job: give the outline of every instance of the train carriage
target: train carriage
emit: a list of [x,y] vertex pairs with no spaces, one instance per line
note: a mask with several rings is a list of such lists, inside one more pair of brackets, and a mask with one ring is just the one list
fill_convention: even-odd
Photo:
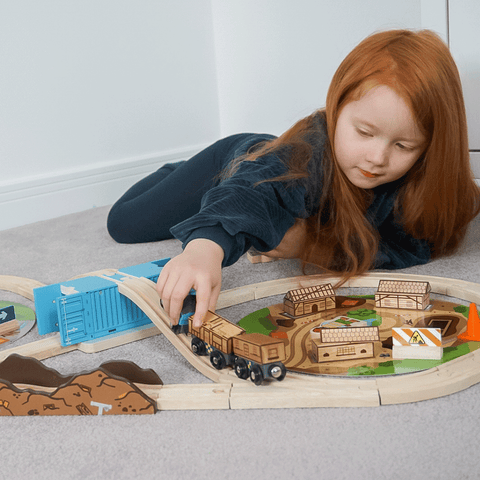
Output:
[[192,336],[192,351],[198,355],[204,355],[209,354],[212,365],[219,370],[234,363],[233,344],[233,338],[244,332],[244,329],[230,322],[226,319],[208,310],[201,327],[197,328],[193,326],[193,316],[189,317],[189,331]]
[[282,362],[286,359],[284,342],[259,334],[247,334],[241,327],[214,313],[209,311],[205,317],[202,326],[198,328],[194,327],[192,317],[189,318],[189,330],[192,337],[192,351],[198,355],[209,355],[211,364],[219,370],[229,366],[234,366],[235,372],[239,378],[245,379],[249,377],[257,386],[268,376],[282,381],[286,374],[286,369]]
[[246,378],[250,377],[255,384],[260,384],[264,378],[271,377],[282,381],[286,374],[286,369],[283,362],[286,358],[285,346],[283,341],[260,334],[256,333],[245,334],[240,335],[233,339],[233,351],[236,356],[235,363],[235,371],[239,378]]

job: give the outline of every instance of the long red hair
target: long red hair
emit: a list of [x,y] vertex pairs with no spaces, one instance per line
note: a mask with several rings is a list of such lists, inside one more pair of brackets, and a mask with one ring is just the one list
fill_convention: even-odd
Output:
[[247,157],[248,161],[288,145],[288,174],[273,180],[289,180],[307,176],[307,165],[312,157],[311,133],[318,115],[325,116],[328,132],[319,213],[307,220],[307,235],[305,252],[302,259],[307,264],[314,264],[329,272],[341,272],[343,281],[354,275],[361,274],[373,266],[378,246],[378,234],[364,217],[372,197],[371,192],[358,188],[349,182],[336,162],[334,140],[337,121],[343,107],[350,101],[357,100],[370,88],[380,85],[387,85],[398,93],[409,105],[418,126],[427,139],[427,148],[407,174],[396,201],[395,210],[397,220],[402,223],[406,232],[418,239],[424,239],[429,243],[433,258],[453,253],[464,238],[468,224],[480,212],[480,190],[474,181],[469,159],[466,116],[460,79],[455,63],[445,43],[431,31],[390,30],[373,34],[364,40],[348,54],[335,73],[327,95],[326,108],[301,120],[279,137]]

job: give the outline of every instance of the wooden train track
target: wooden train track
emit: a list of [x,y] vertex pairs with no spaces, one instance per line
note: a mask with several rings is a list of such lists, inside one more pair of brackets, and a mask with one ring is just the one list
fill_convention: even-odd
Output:
[[[170,320],[159,304],[159,299],[153,283],[148,280],[126,276],[121,282],[116,280],[120,292],[129,298],[145,312],[156,326],[147,329],[131,340],[119,336],[117,340],[107,339],[90,349],[81,344],[70,347],[62,347],[57,336],[0,352],[0,360],[12,353],[33,356],[40,359],[78,349],[85,351],[97,351],[130,341],[162,332],[196,369],[216,383],[212,384],[147,386],[137,385],[148,395],[156,400],[160,410],[277,408],[353,406],[375,406],[413,402],[444,396],[460,391],[480,382],[480,349],[427,371],[401,375],[362,378],[354,377],[311,376],[289,372],[283,382],[272,381],[262,386],[255,386],[249,381],[239,380],[231,370],[216,371],[205,358],[195,356],[190,350],[188,338],[184,335],[175,336],[170,329]],[[377,287],[379,279],[396,280],[429,281],[434,293],[460,298],[469,302],[480,303],[480,285],[466,281],[437,277],[402,274],[370,273],[363,276],[349,280],[344,287]],[[218,309],[257,299],[285,293],[289,290],[337,280],[320,276],[300,276],[255,284],[224,291],[220,295],[217,305]],[[33,280],[0,276],[0,289],[17,293],[31,299],[33,295],[33,288],[43,285]],[[110,276],[114,271],[96,273],[113,281]]]

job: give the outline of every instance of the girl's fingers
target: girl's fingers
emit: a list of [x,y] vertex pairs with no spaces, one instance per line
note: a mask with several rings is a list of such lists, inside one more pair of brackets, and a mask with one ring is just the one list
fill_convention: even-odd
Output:
[[196,289],[197,297],[196,311],[193,319],[196,326],[200,326],[209,308],[215,308],[221,285],[221,265],[224,253],[222,248],[213,241],[205,239],[195,239],[188,243],[182,254],[169,261],[160,274],[157,284],[157,289],[166,312],[170,317],[173,323],[177,323],[180,316],[184,301],[192,288]]
[[160,273],[158,280],[157,279],[156,289],[161,299],[163,304],[165,303],[165,286],[169,278],[169,272],[168,270],[165,266]]
[[169,274],[168,270],[163,270],[160,276],[157,285],[157,291],[162,301],[163,308],[174,324],[178,322],[183,305],[183,301],[188,293],[189,289],[188,287],[185,294],[179,278],[179,277],[173,274]]
[[169,307],[169,314],[174,324],[177,324],[179,320],[184,301],[191,289],[190,285],[184,286],[179,285],[180,281],[176,285],[175,289],[170,298]]
[[211,289],[209,285],[199,285],[197,289],[196,296],[196,305],[195,312],[193,318],[193,324],[197,329],[201,326],[204,318],[210,306]]
[[217,285],[212,288],[212,289],[210,297],[209,305],[208,309],[212,311],[213,312],[215,312],[216,306],[220,292],[221,288],[221,285]]
[[198,286],[197,291],[196,297],[197,297],[195,313],[193,319],[193,323],[195,327],[199,328],[202,324],[204,318],[208,310],[214,312],[216,308],[217,303],[221,288],[221,284],[216,285],[212,285],[209,283],[203,284],[205,285]]
[[161,299],[165,309],[166,309],[169,302],[170,295],[176,282],[170,274],[168,269],[164,268],[160,274],[157,283],[157,291]]

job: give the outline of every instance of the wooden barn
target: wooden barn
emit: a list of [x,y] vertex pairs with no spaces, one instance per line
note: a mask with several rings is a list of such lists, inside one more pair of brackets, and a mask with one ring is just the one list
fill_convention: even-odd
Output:
[[311,344],[312,350],[312,356],[315,362],[319,363],[344,360],[350,360],[368,358],[374,357],[374,342],[380,341],[378,327],[347,327],[343,328],[320,328],[320,337],[313,339]]
[[331,284],[323,284],[320,285],[288,291],[284,298],[284,313],[294,317],[302,316],[312,314],[329,309],[335,308],[335,293]]
[[429,305],[431,288],[429,282],[390,280],[380,280],[377,291],[375,295],[375,304],[376,308],[391,308],[402,309],[423,310]]

